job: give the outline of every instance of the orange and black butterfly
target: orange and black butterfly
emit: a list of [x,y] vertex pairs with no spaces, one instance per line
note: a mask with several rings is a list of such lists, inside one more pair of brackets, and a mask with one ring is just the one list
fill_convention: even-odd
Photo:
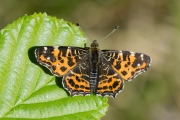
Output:
[[91,94],[93,92],[98,95],[105,96],[110,96],[115,97],[119,91],[123,90],[124,82],[122,81],[129,81],[133,79],[138,75],[146,71],[149,67],[151,62],[151,58],[149,56],[142,53],[130,52],[131,51],[109,50],[99,50],[97,41],[95,39],[92,43],[90,48],[86,47],[86,48],[77,47],[59,46],[46,46],[38,47],[35,51],[35,55],[38,62],[42,65],[48,68],[52,73],[58,77],[63,77],[62,82],[65,89],[68,90],[71,96],[78,95],[83,95],[83,96]]

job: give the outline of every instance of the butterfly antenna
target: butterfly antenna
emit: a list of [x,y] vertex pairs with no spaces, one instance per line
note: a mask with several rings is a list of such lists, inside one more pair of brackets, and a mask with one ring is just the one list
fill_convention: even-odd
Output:
[[92,42],[92,40],[83,30],[80,26],[79,23],[76,23],[76,24],[80,29],[80,30],[84,32],[85,36],[87,36]]
[[120,27],[118,26],[116,26],[113,30],[113,31],[108,34],[108,35],[103,38],[104,39],[99,40],[99,42],[105,39],[113,33]]

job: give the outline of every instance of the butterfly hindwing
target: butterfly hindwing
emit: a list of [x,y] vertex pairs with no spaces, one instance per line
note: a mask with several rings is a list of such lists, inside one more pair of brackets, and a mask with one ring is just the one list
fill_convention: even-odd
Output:
[[78,65],[71,70],[64,76],[62,82],[63,80],[63,85],[66,90],[68,90],[71,95],[72,96],[77,95],[81,95],[85,96],[86,95],[91,94],[90,85],[90,79],[89,81],[90,77],[89,78],[90,70],[90,58],[89,60],[88,55],[86,55],[81,61]]
[[135,78],[135,77],[143,72],[145,72],[149,67],[151,62],[151,58],[150,57],[146,55],[141,53],[137,53],[126,51],[108,50],[102,50],[102,52],[101,52],[104,58],[106,59],[113,69],[114,70],[118,73],[123,80],[130,80]]
[[96,92],[96,94],[98,94],[102,96],[110,96],[115,97],[118,92],[123,89],[123,81],[119,75],[119,74],[114,71],[105,59],[106,58],[100,57],[100,61],[98,67],[98,82]]
[[77,47],[73,47],[55,46],[41,46],[43,47],[38,47],[35,51],[36,58],[38,62],[49,69],[53,74],[57,76],[61,76],[65,75],[68,71],[75,67],[80,60],[85,56],[88,50],[88,49]]

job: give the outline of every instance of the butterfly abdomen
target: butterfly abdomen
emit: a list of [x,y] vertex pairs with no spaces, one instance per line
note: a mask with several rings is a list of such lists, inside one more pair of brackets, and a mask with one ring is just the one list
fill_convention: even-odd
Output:
[[96,88],[97,86],[97,73],[90,72],[90,89],[92,93]]

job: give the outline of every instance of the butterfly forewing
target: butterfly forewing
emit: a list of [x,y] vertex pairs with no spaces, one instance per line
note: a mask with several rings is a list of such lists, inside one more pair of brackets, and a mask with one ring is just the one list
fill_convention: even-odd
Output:
[[78,62],[87,54],[88,49],[76,47],[72,47],[56,46],[41,46],[43,47],[38,47],[35,51],[36,58],[38,62],[49,69],[54,75],[58,76],[62,76],[64,75],[70,70],[76,66],[77,66]]
[[130,80],[134,78],[138,75],[145,71],[149,68],[151,61],[150,57],[146,55],[141,53],[137,53],[126,51],[108,50],[102,50],[102,54],[105,59],[106,59],[113,69],[115,71],[120,75],[123,80]]

